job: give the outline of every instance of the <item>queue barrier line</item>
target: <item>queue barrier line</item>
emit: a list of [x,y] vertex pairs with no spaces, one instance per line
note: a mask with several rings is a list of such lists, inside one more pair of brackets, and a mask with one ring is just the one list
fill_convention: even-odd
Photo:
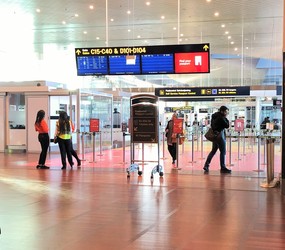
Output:
[[[265,186],[271,187],[273,185],[269,183],[272,182],[272,168],[274,176],[274,143],[277,139],[281,139],[281,136],[271,135],[246,135],[244,132],[244,135],[234,135],[228,134],[227,137],[228,139],[229,137],[230,157],[229,163],[232,165],[231,160],[231,155],[232,139],[244,139],[243,150],[245,150],[245,139],[250,139],[257,140],[258,146],[258,169],[253,171],[260,172],[264,172],[260,168],[260,144],[261,138],[266,140],[266,153],[268,160],[267,168],[270,169],[266,171],[270,174],[267,179],[267,183]],[[98,132],[75,132],[81,134],[82,150],[82,160],[85,160],[85,135],[92,135],[93,142],[92,146],[93,160],[92,162],[96,162],[95,154],[96,148],[96,134],[99,134],[100,138],[100,154],[102,151],[102,133],[109,134],[109,132]],[[189,135],[191,138],[191,142],[192,146],[191,148],[192,154],[192,159],[191,163],[194,163],[194,143],[195,139],[194,135],[197,133],[187,133],[188,141]],[[129,136],[130,134],[123,132],[123,163],[126,163],[126,151],[125,136]],[[179,169],[179,146],[180,134],[177,139],[177,169]],[[203,141],[203,131],[201,131],[201,156],[203,156],[203,147],[202,149]],[[163,143],[165,141],[165,135],[163,131],[162,136]],[[165,147],[163,144],[163,155],[165,155]],[[271,144],[267,143],[268,140],[270,140]],[[122,133],[120,130],[116,133]],[[143,156],[142,162],[145,161]],[[197,140],[198,142],[199,137],[198,135]],[[139,160],[135,162],[140,162]],[[239,145],[240,147],[240,142]],[[144,152],[144,147],[143,150]],[[273,147],[273,152],[272,150]]]

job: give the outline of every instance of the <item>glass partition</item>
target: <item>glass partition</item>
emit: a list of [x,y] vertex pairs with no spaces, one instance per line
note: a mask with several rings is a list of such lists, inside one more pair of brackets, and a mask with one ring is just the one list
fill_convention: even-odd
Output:
[[[90,133],[90,118],[94,118],[99,119],[99,129],[101,132],[102,145],[103,149],[106,148],[110,148],[112,144],[112,100],[113,102],[112,96],[102,95],[98,93],[90,93],[84,92],[86,93],[81,93],[80,117],[80,121],[81,125],[80,128],[80,132]],[[92,150],[92,134],[85,134],[85,147],[88,151]],[[99,133],[96,133],[96,147],[99,147],[100,143],[99,144],[100,137]]]
[[127,125],[130,117],[130,98],[128,97],[123,97],[122,100],[122,123],[127,123]]

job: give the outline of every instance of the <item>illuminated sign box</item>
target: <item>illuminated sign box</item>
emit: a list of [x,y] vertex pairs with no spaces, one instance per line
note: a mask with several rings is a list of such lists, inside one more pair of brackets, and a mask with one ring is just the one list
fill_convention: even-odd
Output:
[[231,96],[246,96],[250,95],[250,87],[246,86],[244,87],[217,87],[195,88],[156,88],[155,90],[155,94],[156,96],[165,98],[170,97],[168,98],[175,97],[197,97],[195,96],[202,97],[210,97]]
[[77,71],[77,76],[94,75],[119,75],[162,74],[185,74],[206,73],[210,73],[210,45],[207,43],[203,44],[173,45],[154,46],[122,47],[96,48],[76,48],[75,51]]

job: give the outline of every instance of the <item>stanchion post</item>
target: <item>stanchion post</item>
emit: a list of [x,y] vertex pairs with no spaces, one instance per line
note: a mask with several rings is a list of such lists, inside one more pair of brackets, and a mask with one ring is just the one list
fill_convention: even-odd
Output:
[[197,153],[199,150],[199,133],[198,126],[196,131],[197,145]]
[[261,138],[259,134],[257,137],[258,142],[257,140],[258,144],[257,149],[258,152],[257,153],[257,162],[258,166],[257,170],[253,170],[256,172],[262,172],[264,171],[260,169],[260,164],[261,166],[260,162],[261,152],[260,147],[261,147],[260,143],[261,145]]
[[175,169],[179,170],[182,168],[179,168],[179,148],[180,134],[177,134],[176,143],[176,168]]
[[94,132],[92,133],[93,139],[93,161],[90,163],[95,163],[96,161],[95,162],[95,158],[96,152],[95,154],[96,143],[95,139],[96,133]]
[[98,155],[99,156],[103,156],[102,151],[102,133],[100,130],[99,135],[99,144],[100,150],[99,148],[100,152]]
[[241,160],[240,157],[240,132],[238,132],[238,158],[236,159]]
[[142,162],[144,165],[144,143],[142,143]]
[[244,130],[243,144],[243,155],[245,156],[246,155],[245,151],[246,143],[245,144],[246,140],[246,135]]
[[82,151],[81,150],[82,154],[82,156],[81,159],[82,157],[81,161],[85,161],[85,143],[84,136],[85,138],[85,133],[82,133],[81,137]]
[[123,162],[125,165],[125,132],[123,132]]
[[[184,154],[184,149],[185,151],[184,147],[184,143],[182,143],[182,154]],[[185,143],[185,138],[184,141]],[[182,136],[184,136],[183,134]]]
[[163,132],[162,142],[163,150],[163,159],[165,159],[165,132]]
[[203,150],[203,129],[202,127],[201,134],[201,159],[204,159]]
[[274,179],[274,140],[273,138],[269,138],[267,141],[267,148],[268,146],[267,153],[267,183],[270,184]]
[[263,165],[264,165],[268,164],[266,162],[266,148],[267,138],[264,138],[264,147],[263,160]]
[[188,163],[193,163],[191,164],[195,163],[194,158],[194,135],[192,131],[192,135],[191,139],[192,137],[191,144],[191,149],[192,161]]
[[261,155],[260,149],[261,139],[259,135],[258,137],[258,172],[260,172],[260,153]]
[[230,132],[229,137],[229,166],[233,166],[235,164],[232,164],[232,137]]

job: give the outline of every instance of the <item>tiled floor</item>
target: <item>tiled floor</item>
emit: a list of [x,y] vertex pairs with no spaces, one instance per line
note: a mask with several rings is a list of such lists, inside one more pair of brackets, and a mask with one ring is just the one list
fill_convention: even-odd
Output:
[[[220,175],[217,158],[212,163],[210,174],[204,175],[201,169],[203,159],[198,159],[201,152],[196,152],[197,163],[191,164],[191,154],[186,145],[179,164],[182,170],[174,170],[168,158],[160,163],[164,165],[164,175],[162,179],[156,174],[151,181],[150,174],[154,163],[149,163],[142,166],[143,174],[140,178],[135,172],[127,180],[126,169],[129,164],[122,164],[122,149],[103,151],[103,157],[96,154],[95,163],[90,163],[93,159],[93,153],[86,154],[82,167],[62,171],[58,153],[49,155],[47,162],[51,170],[39,170],[35,168],[38,154],[0,154],[0,225],[2,232],[0,236],[0,250],[38,250],[55,249],[82,250],[134,249],[151,250],[155,249],[168,250],[173,249],[186,250],[197,249],[201,250],[246,249],[285,249],[285,201],[278,188],[265,189],[259,186],[264,180],[265,172],[254,172],[255,164],[247,160],[240,160],[238,164],[232,166],[233,175]],[[145,154],[149,159],[155,158],[157,150],[153,147],[145,147]],[[129,153],[125,157],[129,162]],[[243,161],[248,167],[241,164]],[[165,157],[169,157],[166,151]]]

